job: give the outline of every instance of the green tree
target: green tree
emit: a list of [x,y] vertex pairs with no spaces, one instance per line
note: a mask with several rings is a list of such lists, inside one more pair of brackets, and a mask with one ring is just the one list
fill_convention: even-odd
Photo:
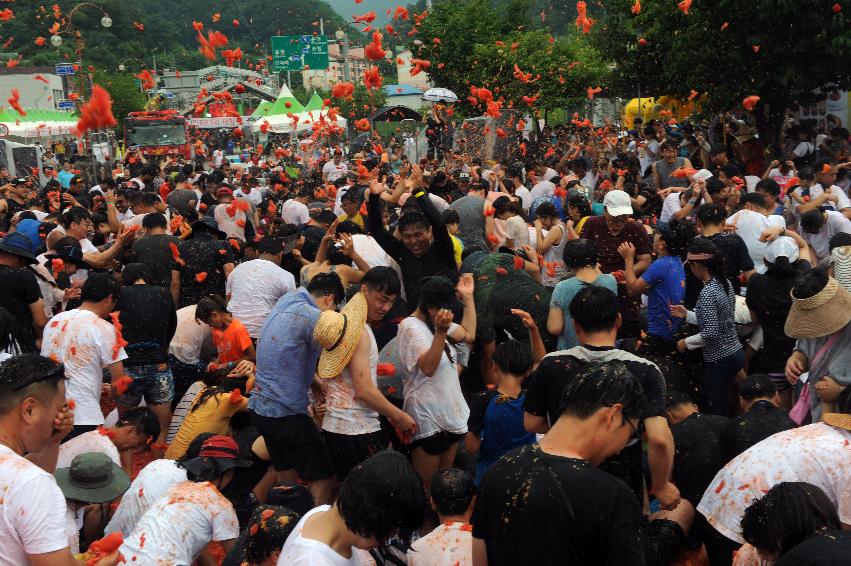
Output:
[[[356,85],[352,97],[347,100],[332,99],[333,105],[340,107],[340,116],[346,118],[350,123],[355,120],[368,117],[377,110],[385,106],[387,98],[384,89],[378,89],[370,91],[363,85]],[[330,95],[321,93],[326,98]]]
[[108,91],[113,101],[113,114],[119,122],[120,128],[128,113],[142,110],[147,100],[146,95],[140,91],[140,87],[135,78],[128,73],[98,71],[93,74],[92,79],[94,83],[100,85]]
[[796,2],[784,0],[694,2],[687,16],[672,2],[644,2],[638,16],[630,13],[634,0],[607,0],[605,17],[591,32],[593,43],[607,59],[617,62],[613,87],[631,97],[639,84],[644,92],[686,98],[692,90],[709,93],[704,110],[721,111],[733,109],[748,95],[758,95],[762,99],[753,112],[762,139],[777,148],[785,110],[817,100],[813,90],[832,82],[841,88],[851,84],[851,65],[847,62],[851,49],[851,24],[846,14],[851,5],[841,2],[846,10],[835,13],[831,8],[832,2]]
[[597,86],[607,74],[606,65],[595,49],[588,44],[583,36],[571,31],[565,36],[555,37],[544,29],[529,29],[533,23],[528,17],[531,4],[524,0],[512,0],[495,7],[487,0],[470,0],[459,2],[439,2],[422,21],[411,45],[415,57],[430,61],[427,71],[433,85],[452,89],[459,97],[460,112],[466,115],[479,115],[484,111],[482,106],[472,106],[467,99],[471,86],[486,87],[508,107],[545,113],[583,100],[588,86]]

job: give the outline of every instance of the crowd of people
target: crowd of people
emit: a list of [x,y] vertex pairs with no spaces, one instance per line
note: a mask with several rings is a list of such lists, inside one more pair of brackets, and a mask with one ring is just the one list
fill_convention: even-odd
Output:
[[147,156],[133,149],[103,178],[87,179],[65,158],[47,165],[61,171],[42,187],[31,178],[3,179],[0,224],[0,534],[0,564],[339,565],[691,564],[734,565],[847,564],[851,551],[851,419],[851,161],[848,131],[836,127],[814,143],[803,126],[789,127],[786,152],[770,162],[749,125],[730,117],[715,130],[650,121],[622,134],[614,127],[547,126],[500,160],[484,160],[452,146],[448,127],[430,158],[411,163],[397,144],[376,137],[357,153],[313,139],[249,149],[244,164],[230,164],[212,144],[201,159]]

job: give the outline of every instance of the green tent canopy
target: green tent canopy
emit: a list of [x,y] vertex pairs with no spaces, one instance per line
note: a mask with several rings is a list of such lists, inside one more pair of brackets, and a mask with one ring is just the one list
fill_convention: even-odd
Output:
[[322,111],[324,102],[322,98],[320,97],[316,91],[314,91],[310,99],[305,107],[305,111]]
[[304,108],[293,95],[289,88],[283,84],[277,99],[273,104],[265,116],[286,115],[290,113],[296,114],[304,112]]

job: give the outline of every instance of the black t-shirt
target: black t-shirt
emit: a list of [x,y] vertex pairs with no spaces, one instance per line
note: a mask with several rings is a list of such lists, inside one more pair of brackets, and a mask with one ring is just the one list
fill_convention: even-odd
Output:
[[146,265],[151,277],[150,283],[170,290],[172,271],[181,269],[180,265],[175,261],[169,243],[178,245],[180,241],[177,237],[165,234],[156,234],[143,237],[133,243],[133,250],[135,261]]
[[[719,233],[705,238],[707,238],[719,249],[724,257],[725,274],[733,286],[734,293],[738,294],[741,288],[739,277],[741,273],[754,269],[754,264],[743,239],[735,233]],[[692,273],[690,269],[686,269],[686,283],[685,304],[689,310],[693,308],[704,285]]]
[[177,321],[174,303],[170,292],[158,286],[147,284],[145,285],[132,285],[122,288],[116,308],[120,313],[120,319],[123,329],[122,334],[128,344],[125,348],[129,358],[124,361],[124,366],[149,365],[167,363],[169,344],[176,330]]
[[42,298],[40,289],[35,276],[30,270],[23,268],[16,268],[0,265],[0,307],[5,308],[12,316],[21,329],[21,338],[26,340],[28,344],[22,344],[28,351],[35,348],[35,336],[32,317],[29,306]]
[[694,413],[687,418],[671,427],[675,447],[673,475],[672,481],[680,490],[682,496],[696,506],[716,474],[729,460],[724,458],[720,437],[722,432],[731,420],[724,416]]
[[[305,238],[300,251],[304,258],[310,261],[314,261],[317,252],[322,239],[326,233],[326,230],[317,226],[304,225],[301,230],[301,235]],[[300,267],[295,275],[296,281],[300,281]]]
[[12,198],[6,198],[7,208],[6,215],[2,218],[2,222],[0,222],[0,229],[4,232],[8,231],[11,225],[11,221],[18,212],[29,210],[30,206],[29,202],[20,203]]
[[482,481],[472,520],[474,537],[486,541],[488,564],[492,566],[525,564],[544,565],[624,565],[639,566],[646,563],[642,543],[645,526],[638,501],[623,482],[596,468],[588,461],[545,454],[538,445],[526,445],[505,455],[489,468]]
[[205,233],[196,235],[191,239],[180,242],[179,253],[186,264],[181,272],[181,292],[179,308],[195,304],[202,298],[212,294],[224,297],[225,293],[225,278],[223,270],[223,266],[228,263],[234,263],[233,250],[232,245],[227,241],[220,241]]
[[725,459],[729,461],[752,446],[774,434],[797,427],[795,423],[790,419],[787,412],[778,408],[768,401],[759,400],[748,411],[732,419],[723,430],[721,436],[721,444]]
[[754,370],[763,373],[783,373],[786,361],[793,351],[796,341],[785,333],[785,322],[792,304],[790,293],[798,276],[811,268],[810,263],[804,259],[794,263],[795,272],[783,277],[765,274],[755,274],[748,280],[746,301],[748,308],[756,314],[764,334],[764,344],[758,354]]
[[[524,411],[537,416],[546,416],[551,424],[558,419],[563,389],[575,376],[591,363],[621,361],[642,385],[646,405],[641,415],[642,420],[653,417],[665,417],[666,411],[664,396],[666,387],[664,379],[657,366],[646,360],[625,351],[610,347],[579,346],[560,354],[552,354],[545,356],[530,377],[527,385]],[[644,486],[642,471],[642,455],[641,444],[636,442],[626,447],[618,454],[608,459],[601,465],[602,469],[627,483],[637,498],[642,497]]]
[[774,566],[847,566],[851,560],[851,531],[845,530],[830,531],[814,535],[791,549],[776,562]]

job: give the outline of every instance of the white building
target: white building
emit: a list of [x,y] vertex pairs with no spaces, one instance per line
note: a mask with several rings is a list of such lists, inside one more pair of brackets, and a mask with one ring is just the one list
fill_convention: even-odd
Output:
[[[315,70],[311,69],[301,71],[304,88],[308,90],[329,90],[336,83],[344,80],[344,63],[340,44],[334,43],[328,43],[329,65],[326,70]],[[350,81],[354,84],[362,83],[364,72],[372,63],[364,57],[364,49],[360,47],[350,47],[349,52]]]
[[[0,69],[0,92],[4,93],[4,106],[6,96],[11,93],[12,88],[18,89],[20,96],[19,102],[22,107],[30,109],[53,110],[58,109],[57,103],[65,98],[65,86],[62,77],[56,75],[54,67],[22,67],[8,68],[3,65]],[[36,79],[37,75],[45,80]]]
[[429,107],[430,103],[423,101],[421,97],[424,90],[408,84],[390,84],[383,87],[387,96],[386,106],[403,106],[419,112],[425,107]]

